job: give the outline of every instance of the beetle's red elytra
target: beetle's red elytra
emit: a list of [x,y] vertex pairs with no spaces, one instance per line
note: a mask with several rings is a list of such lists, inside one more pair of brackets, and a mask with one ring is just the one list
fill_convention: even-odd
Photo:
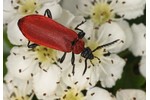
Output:
[[[39,45],[40,45],[44,46],[64,52],[64,54],[60,59],[61,64],[64,60],[67,52],[72,52],[71,65],[72,63],[73,67],[72,73],[74,74],[74,70],[75,66],[74,62],[75,60],[75,55],[73,54],[77,54],[81,53],[81,56],[85,58],[85,68],[83,74],[83,76],[86,71],[87,67],[87,61],[88,59],[91,60],[95,58],[93,57],[98,58],[94,56],[93,53],[94,52],[97,50],[115,43],[120,40],[118,39],[110,43],[99,46],[95,49],[93,51],[88,47],[85,48],[84,46],[85,44],[83,40],[81,39],[83,38],[85,34],[84,31],[78,28],[80,25],[84,24],[85,21],[83,21],[75,27],[75,30],[78,30],[79,32],[78,34],[74,31],[64,26],[53,20],[52,21],[52,16],[50,11],[51,10],[47,9],[44,14],[44,16],[42,15],[37,15],[35,14],[26,16],[20,19],[19,18],[18,24],[19,28],[24,36],[29,40],[28,44],[26,45],[30,48],[34,48]],[[30,44],[30,41],[35,42],[32,44]],[[109,53],[105,55],[110,55],[110,53]],[[48,17],[45,16],[47,15]]]
[[[39,45],[42,45],[51,48],[61,51],[66,52],[71,52],[71,51],[76,54],[78,54],[82,52],[84,48],[84,41],[81,39],[79,39],[77,33],[74,31],[65,27],[51,19],[47,17],[40,15],[29,15],[19,20],[18,24],[20,29],[25,37],[29,40]],[[74,42],[77,42],[73,44],[75,45],[72,45],[73,41]]]

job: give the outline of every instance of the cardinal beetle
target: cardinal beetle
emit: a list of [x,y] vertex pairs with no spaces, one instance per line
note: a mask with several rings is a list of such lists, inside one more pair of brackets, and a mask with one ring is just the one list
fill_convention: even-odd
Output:
[[[42,15],[32,14],[34,15],[28,15],[20,19],[19,18],[18,24],[19,28],[25,37],[29,40],[28,45],[27,43],[28,48],[34,48],[39,45],[40,45],[44,46],[64,52],[63,56],[59,60],[61,64],[64,60],[67,52],[72,52],[71,65],[72,63],[73,67],[72,73],[74,74],[74,70],[75,66],[74,62],[75,60],[75,55],[73,54],[77,54],[81,53],[81,56],[85,58],[85,68],[83,72],[83,76],[86,71],[87,67],[87,62],[88,58],[90,60],[94,59],[95,56],[93,54],[96,50],[112,44],[118,41],[119,39],[116,40],[110,43],[99,46],[92,51],[89,47],[84,48],[84,41],[81,39],[83,38],[85,34],[83,30],[79,29],[79,26],[83,24],[84,24],[85,21],[83,21],[75,27],[75,30],[78,30],[79,32],[78,34],[74,31],[60,24],[53,20],[52,21],[52,16],[50,11],[51,10],[47,9],[44,14],[44,16]],[[30,41],[35,42],[32,44],[30,44]],[[108,55],[111,53],[108,53],[104,55]],[[48,17],[45,16],[47,15]]]

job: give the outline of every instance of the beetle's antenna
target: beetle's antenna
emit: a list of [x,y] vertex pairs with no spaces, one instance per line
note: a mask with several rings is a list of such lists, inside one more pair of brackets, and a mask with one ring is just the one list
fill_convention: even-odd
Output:
[[119,41],[121,39],[116,39],[118,40],[115,40],[109,43],[99,46],[92,51],[92,52],[96,52],[95,51],[104,47],[110,46],[111,45]]

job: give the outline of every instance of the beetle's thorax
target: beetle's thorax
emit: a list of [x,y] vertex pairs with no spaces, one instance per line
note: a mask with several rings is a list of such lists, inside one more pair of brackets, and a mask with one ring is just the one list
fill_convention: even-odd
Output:
[[76,54],[77,54],[81,53],[84,49],[84,41],[81,39],[77,39],[73,41],[72,44],[72,52]]

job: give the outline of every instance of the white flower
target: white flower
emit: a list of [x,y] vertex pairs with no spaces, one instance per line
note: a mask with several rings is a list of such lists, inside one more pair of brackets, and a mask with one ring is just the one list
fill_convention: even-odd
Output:
[[131,27],[133,32],[133,41],[129,49],[134,55],[135,56],[146,56],[146,29],[145,25],[141,23],[142,24],[135,25],[137,24],[133,24]]
[[146,93],[144,91],[136,89],[121,89],[123,90],[119,90],[116,94],[116,96],[117,100],[146,100]]
[[[77,3],[72,4],[72,6],[70,6],[70,10],[73,5],[74,5],[78,11],[78,13],[86,17],[91,19],[96,25],[100,25],[105,23],[106,22],[112,22],[110,21],[118,19],[117,16],[119,16],[119,18],[130,19],[136,18],[137,17],[143,14],[143,12],[145,5],[145,0],[131,0],[133,1],[129,0],[84,0],[80,1],[82,0],[77,0]],[[62,5],[68,5],[66,4],[62,3],[64,4]],[[68,6],[67,8],[69,8]]]
[[60,17],[62,10],[59,4],[58,5],[59,0],[4,0],[4,13],[3,11],[4,18],[3,16],[4,20],[4,24],[5,24],[9,25],[7,27],[8,38],[12,44],[16,45],[20,45],[25,44],[27,43],[27,39],[23,36],[19,29],[17,25],[18,20],[22,17],[27,15],[34,14],[39,14],[44,15],[44,13],[46,9],[50,9],[54,20],[55,19],[56,19]]
[[3,92],[4,92],[3,96],[3,100],[32,100],[32,98],[34,94],[32,86],[32,80],[23,80],[13,77],[12,76],[10,73],[7,73],[4,79],[5,84],[4,82],[3,85]]
[[146,78],[146,56],[142,56],[139,66],[139,70],[142,75]]
[[40,46],[37,47],[33,49],[31,49],[21,46],[23,47],[13,47],[13,48],[9,57],[8,56],[8,60],[6,63],[7,69],[8,67],[8,72],[13,76],[23,80],[26,80],[33,79],[33,88],[36,94],[39,98],[44,97],[44,98],[53,94],[60,80],[61,74],[61,68],[58,64],[57,61],[59,56],[57,56],[61,54],[56,51],[57,50],[52,50],[52,49]]
[[[88,47],[93,50],[97,47],[101,45],[107,44],[112,42],[118,40],[118,41],[93,52],[94,56],[98,57],[98,59],[96,58],[90,61],[88,61],[88,70],[86,74],[85,72],[85,76],[78,77],[84,73],[83,67],[85,67],[85,63],[84,59],[80,56],[79,55],[75,55],[75,75],[73,76],[71,75],[72,71],[72,64],[71,66],[69,65],[66,66],[66,64],[62,65],[62,67],[65,71],[63,75],[65,75],[66,76],[62,76],[67,79],[69,85],[70,83],[67,78],[73,80],[73,85],[76,81],[77,82],[80,84],[80,79],[88,81],[87,82],[87,84],[94,82],[97,80],[97,78],[98,76],[100,80],[103,87],[111,87],[116,84],[115,83],[117,79],[121,78],[122,71],[125,64],[125,61],[115,54],[116,53],[120,52],[124,46],[125,41],[127,41],[125,35],[124,31],[118,24],[113,22],[110,24],[107,23],[103,25],[99,28],[97,26],[94,30],[92,22],[88,21],[87,22],[80,26],[79,28],[83,30],[85,33],[85,38],[88,40],[85,40],[86,47]],[[74,27],[76,25],[72,25],[72,24],[76,18],[72,17],[72,18],[70,21],[71,24],[67,23],[67,22],[62,24],[66,25],[66,24]],[[91,78],[92,80],[94,73],[96,77],[94,79],[95,81],[90,81],[85,78],[89,77],[90,80]],[[68,58],[70,62],[71,54],[70,54],[65,58]],[[62,16],[62,19],[65,18],[67,18],[67,14],[66,12],[66,16]],[[60,20],[61,24],[64,20],[66,19],[62,20]],[[68,14],[71,16],[74,16],[70,14]],[[109,55],[109,53],[113,53]],[[91,73],[91,75],[89,74],[87,73]],[[81,83],[82,85],[85,83]],[[108,57],[107,55],[108,53]],[[80,65],[79,63],[80,61]],[[92,65],[91,63],[92,61]]]
[[60,86],[56,92],[54,96],[47,98],[43,99],[46,100],[98,100],[100,98],[103,100],[116,100],[114,96],[112,94],[105,90],[101,88],[95,87],[87,89],[78,88],[73,86],[74,87],[68,86],[64,85],[66,84],[61,84],[60,82]]
[[29,79],[33,77],[36,73],[41,72],[41,70],[45,72],[49,69],[53,70],[53,68],[49,68],[53,66],[60,69],[56,72],[58,73],[59,72],[61,68],[60,67],[57,63],[59,53],[55,50],[48,48],[40,46],[37,47],[33,49],[30,49],[26,47],[22,46],[23,47],[13,47],[11,51],[11,53],[8,57],[6,64],[7,68],[8,68],[8,72],[9,72],[16,77],[23,79]]
[[[101,85],[104,87],[111,87],[115,85],[116,80],[121,78],[121,73],[122,75],[123,68],[125,64],[125,61],[117,55],[115,54],[121,51],[124,44],[125,39],[125,34],[123,30],[119,27],[119,25],[113,22],[110,24],[107,23],[103,25],[100,28],[96,29],[94,33],[92,33],[90,37],[89,36],[86,42],[85,41],[86,46],[93,50],[96,49],[96,50],[93,53],[94,57],[95,58],[90,61],[88,59],[88,62],[92,64],[88,65],[88,66],[96,68],[96,73],[99,74],[99,80],[101,81]],[[97,49],[96,48],[99,46],[101,48]],[[99,67],[97,68],[95,67]],[[103,45],[105,46],[102,46]]]

